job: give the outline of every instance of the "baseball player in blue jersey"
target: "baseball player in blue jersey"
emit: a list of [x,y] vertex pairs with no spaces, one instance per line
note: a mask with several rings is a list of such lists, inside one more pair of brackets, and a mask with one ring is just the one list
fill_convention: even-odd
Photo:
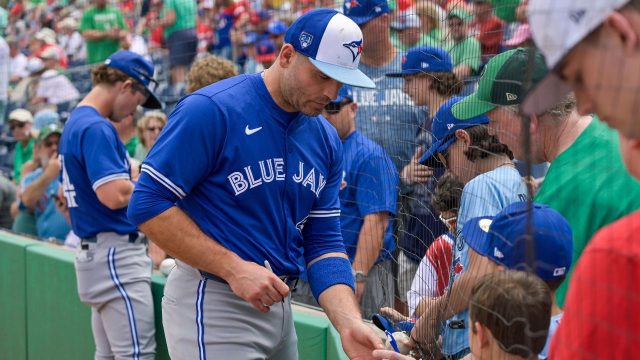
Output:
[[342,147],[336,131],[324,118],[318,116],[326,105],[336,97],[341,84],[372,87],[374,83],[358,70],[363,35],[355,23],[333,9],[316,9],[298,18],[286,33],[285,42],[274,65],[261,74],[237,76],[206,87],[182,99],[172,114],[166,127],[142,165],[141,175],[132,197],[127,215],[155,242],[179,260],[167,280],[163,301],[163,322],[171,359],[298,359],[289,290],[302,270],[297,261],[303,251],[312,292],[340,334],[345,352],[350,358],[369,359],[373,349],[382,347],[381,341],[361,319],[354,293],[354,279],[340,231],[340,207],[338,195],[342,178]]
[[153,359],[155,351],[153,303],[150,287],[151,260],[147,255],[146,246],[135,225],[127,219],[126,210],[133,189],[131,165],[125,148],[109,120],[117,122],[134,113],[138,105],[157,109],[161,105],[148,88],[154,69],[152,64],[138,55],[127,51],[118,51],[92,71],[94,87],[71,114],[60,141],[60,157],[64,197],[68,206],[73,230],[82,240],[75,263],[80,300],[92,307],[92,328],[96,346],[95,359]]

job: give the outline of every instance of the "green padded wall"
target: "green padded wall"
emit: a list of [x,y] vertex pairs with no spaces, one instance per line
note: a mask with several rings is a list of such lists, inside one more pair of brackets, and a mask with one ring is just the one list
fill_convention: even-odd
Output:
[[77,293],[75,272],[73,263],[74,253],[56,246],[44,246],[29,248],[27,252],[27,306],[28,359],[92,359],[94,352],[90,315],[90,308],[80,303]]
[[[0,231],[0,359],[48,359],[83,360],[93,358],[94,344],[91,332],[89,307],[80,302],[77,294],[75,272],[73,263],[74,252],[61,247]],[[341,350],[339,337],[326,317],[321,313],[302,309],[293,313],[297,333],[300,359],[311,360],[342,360],[347,358]],[[156,360],[169,360],[161,320],[161,300],[166,279],[156,272],[152,278],[152,291],[154,298],[157,349]]]
[[26,285],[26,248],[34,246],[41,246],[41,242],[16,236],[4,231],[0,231],[0,350],[0,358],[9,359],[27,359],[27,352]]

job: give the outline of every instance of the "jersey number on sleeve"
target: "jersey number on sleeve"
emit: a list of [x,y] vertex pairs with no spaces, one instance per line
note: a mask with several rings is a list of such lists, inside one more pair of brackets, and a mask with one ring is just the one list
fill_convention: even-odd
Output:
[[64,160],[64,156],[60,155],[60,162],[62,169],[62,185],[68,208],[78,207],[77,203],[75,199],[76,193],[74,185],[70,182],[67,170],[65,164]]

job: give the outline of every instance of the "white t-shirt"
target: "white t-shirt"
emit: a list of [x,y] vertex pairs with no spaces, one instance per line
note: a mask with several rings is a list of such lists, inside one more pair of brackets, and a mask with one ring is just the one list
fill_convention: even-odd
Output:
[[30,74],[27,69],[28,59],[24,54],[18,53],[16,56],[10,59],[10,73],[11,77],[18,76],[22,78],[26,77]]
[[44,72],[39,82],[36,92],[36,96],[45,98],[49,104],[57,104],[77,99],[81,96],[78,91],[67,77],[59,73],[55,70],[51,69]]

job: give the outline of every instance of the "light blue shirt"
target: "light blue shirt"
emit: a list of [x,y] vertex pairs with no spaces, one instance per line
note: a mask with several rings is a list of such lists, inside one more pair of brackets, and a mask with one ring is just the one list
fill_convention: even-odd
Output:
[[[36,225],[38,236],[43,239],[54,238],[61,240],[65,240],[67,234],[70,232],[71,228],[61,213],[57,211],[53,198],[57,196],[60,183],[57,179],[49,183],[42,196],[35,205],[34,212],[36,219]],[[26,176],[23,181],[23,186],[25,188],[43,174],[43,169],[39,168]]]
[[548,335],[545,346],[541,353],[537,356],[541,360],[545,360],[548,358],[548,354],[551,342],[552,339],[557,329],[560,324],[563,314],[564,313],[560,313],[551,317]]
[[[468,247],[461,234],[465,223],[472,218],[483,216],[493,216],[512,203],[529,199],[526,185],[515,167],[507,166],[502,166],[476,177],[467,183],[463,190],[457,224],[457,236],[453,262],[454,272],[451,277],[452,281],[456,280],[465,270],[468,265]],[[443,354],[451,356],[469,347],[468,328],[470,322],[467,309],[446,321],[442,332],[443,342]],[[449,323],[464,321],[465,329],[451,329]]]

